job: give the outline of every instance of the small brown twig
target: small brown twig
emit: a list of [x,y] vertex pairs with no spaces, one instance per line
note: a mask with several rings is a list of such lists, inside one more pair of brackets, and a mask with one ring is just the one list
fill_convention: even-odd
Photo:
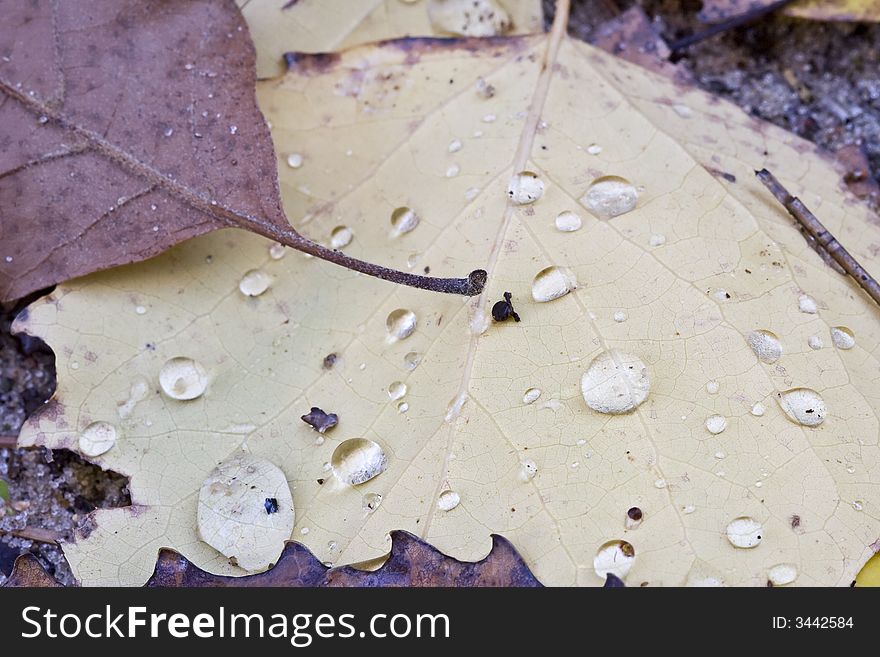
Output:
[[0,449],[4,448],[13,449],[17,447],[17,437],[13,435],[0,435]]
[[6,534],[28,540],[44,543],[58,545],[63,537],[61,533],[56,531],[35,527],[26,527],[20,530],[0,531],[0,534]]
[[837,240],[824,226],[816,216],[796,197],[792,196],[784,186],[766,168],[755,172],[758,178],[788,211],[801,227],[831,259],[841,267],[845,273],[852,277],[879,306],[880,304],[880,285]]
[[669,48],[673,55],[691,46],[724,32],[754,21],[791,3],[794,0],[778,0],[770,4],[751,9],[712,26],[704,30],[682,38],[670,44]]

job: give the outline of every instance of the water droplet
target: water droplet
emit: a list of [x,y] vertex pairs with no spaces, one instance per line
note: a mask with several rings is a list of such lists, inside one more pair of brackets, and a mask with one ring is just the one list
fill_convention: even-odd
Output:
[[818,426],[823,422],[827,414],[827,410],[823,398],[815,391],[808,388],[796,388],[777,394],[777,398],[782,409],[791,420],[799,424],[807,426]]
[[460,167],[456,164],[452,164],[447,168],[446,173],[446,178],[451,178],[457,176],[460,172]]
[[859,500],[854,500],[852,503],[853,509],[856,511],[862,511],[864,507],[863,501]]
[[705,427],[711,434],[716,435],[721,433],[727,428],[727,421],[722,415],[712,415],[707,418],[705,422]]
[[389,337],[396,340],[402,340],[410,336],[416,328],[417,320],[415,313],[406,309],[397,309],[389,314],[386,320],[386,327]]
[[303,156],[298,153],[293,153],[287,156],[287,162],[288,166],[295,169],[300,168],[303,164]]
[[657,479],[654,483],[655,488],[660,489],[665,489],[667,485],[667,483],[665,479]]
[[173,128],[169,127],[168,127],[164,129],[163,133],[165,137],[171,137],[173,134]]
[[588,406],[599,412],[609,414],[622,414],[633,410],[646,400],[650,389],[650,377],[646,366],[638,357],[616,350],[609,350],[598,355],[590,364],[581,381],[582,394]]
[[381,494],[375,493],[368,493],[363,496],[362,504],[365,511],[369,513],[378,508],[382,501],[383,497]]
[[690,118],[693,114],[691,108],[685,105],[679,104],[674,104],[672,107],[676,114],[683,118]]
[[450,511],[459,505],[461,501],[460,494],[450,490],[444,490],[439,496],[437,504],[438,508],[443,511]]
[[238,128],[236,125],[230,125],[229,130],[230,134],[234,135],[237,134]]
[[391,400],[398,400],[402,398],[407,392],[407,386],[405,383],[398,381],[394,381],[388,388],[388,394]]
[[627,314],[623,311],[616,311],[613,315],[614,321],[620,323],[625,322],[628,318]]
[[682,509],[682,513],[686,515],[689,515],[695,512],[696,509],[694,505],[685,505]]
[[831,333],[832,341],[838,349],[847,350],[852,349],[855,345],[855,337],[853,332],[848,328],[843,326],[831,327]]
[[332,540],[327,543],[327,549],[331,551],[335,550],[337,547],[337,542]]
[[718,302],[723,302],[729,299],[730,297],[729,293],[723,288],[719,288],[713,292],[713,296]]
[[488,315],[483,307],[479,306],[474,308],[469,320],[469,329],[472,335],[481,335],[486,332],[490,324],[490,320]]
[[721,460],[725,458],[725,453],[721,451],[719,451],[714,454],[715,458]]
[[532,480],[537,475],[537,464],[532,460],[526,460],[522,461],[519,475],[521,480],[525,482]]
[[707,393],[712,394],[716,394],[719,392],[720,386],[719,382],[716,380],[711,380],[707,382],[706,387]]
[[266,273],[258,269],[253,269],[246,272],[240,281],[239,286],[240,292],[246,296],[255,297],[264,293],[270,286],[272,282],[272,278]]
[[855,472],[855,467],[851,465],[849,466],[847,466],[846,471],[850,474],[854,474]]
[[536,275],[532,284],[532,296],[535,301],[540,302],[547,302],[561,297],[576,289],[577,285],[574,273],[569,269],[561,267],[551,266],[542,270]]
[[491,123],[495,121],[497,117],[493,114],[487,114],[483,116],[482,121],[486,123]]
[[147,311],[146,307],[140,305],[135,307],[135,310],[136,314],[140,315],[144,315]]
[[398,413],[402,414],[407,412],[409,409],[409,404],[406,402],[400,402],[397,407]]
[[382,473],[387,468],[387,461],[385,453],[377,443],[371,440],[363,438],[347,439],[337,447],[331,456],[331,468],[337,479],[350,485],[358,485],[370,480]]
[[310,530],[308,527],[302,527],[300,531],[301,536],[302,535],[306,535],[309,534]]
[[413,210],[408,207],[398,207],[391,213],[391,223],[392,227],[391,236],[396,237],[410,232],[416,228],[419,223],[420,218]]
[[286,253],[286,248],[281,244],[276,242],[270,246],[269,251],[270,258],[274,260],[278,260],[284,257]]
[[566,210],[559,213],[555,220],[555,225],[558,230],[562,232],[573,232],[579,230],[582,226],[582,218],[574,212]]
[[809,314],[816,314],[818,310],[816,302],[812,297],[806,294],[801,294],[798,299],[799,308],[801,312]]
[[162,366],[159,376],[160,386],[166,396],[178,400],[191,400],[200,397],[206,390],[209,378],[206,370],[201,364],[191,358],[181,357],[176,357],[169,360]]
[[539,398],[541,394],[541,390],[537,388],[528,388],[525,392],[522,398],[522,402],[527,405],[535,402]]
[[612,540],[603,544],[596,553],[593,564],[596,575],[604,580],[608,574],[612,574],[623,580],[630,570],[635,560],[635,550],[630,543],[620,540]]
[[592,213],[601,218],[612,218],[633,210],[636,206],[638,198],[638,193],[635,187],[624,178],[616,176],[604,176],[593,181],[586,193],[580,200]]
[[447,406],[447,411],[444,419],[447,422],[451,422],[457,419],[460,415],[461,411],[467,400],[467,394],[464,392],[459,394],[450,401]]
[[756,402],[752,407],[750,412],[754,416],[759,417],[764,415],[765,411],[765,407],[760,402]]
[[348,226],[337,226],[331,231],[330,238],[330,244],[333,249],[341,249],[349,245],[353,238],[353,232]]
[[661,234],[655,234],[650,237],[649,245],[653,247],[663,246],[666,242],[666,237]]
[[419,262],[421,258],[422,254],[418,253],[411,253],[407,258],[406,264],[409,269],[414,268]]
[[797,578],[798,572],[796,564],[785,563],[778,564],[770,568],[768,572],[768,580],[775,586],[783,586],[792,583]]
[[778,338],[773,332],[763,329],[758,329],[750,332],[746,337],[747,342],[761,362],[770,363],[775,363],[781,356],[783,351],[782,346]]
[[586,150],[588,154],[595,155],[600,155],[603,149],[600,145],[594,143],[589,145]]
[[639,507],[632,507],[626,512],[625,523],[625,529],[636,529],[642,523],[644,514]]
[[476,198],[480,191],[480,188],[476,187],[469,187],[465,192],[465,200],[471,201]]
[[729,523],[726,529],[726,534],[729,541],[734,547],[747,549],[756,547],[761,542],[763,533],[763,528],[760,522],[750,517],[743,516],[735,519]]
[[414,370],[420,363],[422,359],[422,355],[417,352],[408,352],[404,357],[404,364],[407,370]]
[[515,203],[520,205],[533,203],[542,197],[544,190],[544,183],[535,173],[528,171],[522,171],[512,177],[509,183],[507,193],[509,198]]
[[79,437],[79,451],[86,456],[95,457],[102,455],[111,449],[115,444],[117,437],[117,433],[116,429],[112,424],[102,421],[98,421],[90,424],[82,431]]
[[824,342],[821,337],[817,335],[813,335],[808,338],[808,344],[811,349],[816,350],[821,350],[824,346]]
[[454,153],[459,151],[462,147],[462,142],[457,139],[453,139],[449,144],[447,149],[449,153]]

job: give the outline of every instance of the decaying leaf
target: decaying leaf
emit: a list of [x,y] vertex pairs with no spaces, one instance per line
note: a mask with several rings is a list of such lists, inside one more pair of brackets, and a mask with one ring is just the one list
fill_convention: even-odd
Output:
[[[346,254],[373,253],[403,269],[488,266],[490,281],[480,298],[471,301],[385,285],[293,252],[277,260],[265,239],[238,231],[221,231],[192,241],[148,262],[66,283],[17,321],[16,328],[44,338],[57,352],[59,386],[55,400],[27,423],[19,442],[77,449],[79,434],[94,421],[112,422],[119,432],[114,448],[90,460],[130,476],[133,508],[95,511],[89,533],[65,548],[75,574],[86,584],[143,584],[159,547],[173,547],[202,569],[221,574],[244,575],[196,534],[197,493],[215,464],[241,448],[278,466],[288,478],[296,511],[294,534],[323,562],[358,563],[388,552],[388,531],[402,526],[458,560],[475,560],[488,553],[493,532],[511,539],[539,580],[549,585],[603,585],[607,574],[652,586],[715,583],[764,586],[778,565],[796,585],[849,585],[880,534],[880,486],[870,477],[878,462],[880,312],[853,282],[825,266],[753,173],[765,166],[800,196],[871,273],[880,275],[880,226],[839,189],[835,169],[814,147],[729,105],[567,38],[560,21],[550,35],[485,40],[403,40],[362,47],[332,56],[295,56],[285,78],[261,84],[258,100],[272,122],[286,211],[325,241],[343,232]],[[155,393],[128,405],[133,380],[156,382],[164,363],[179,356],[200,362],[210,378],[202,396],[186,401]],[[299,417],[313,406],[334,408],[340,422],[321,442]],[[772,363],[760,360],[746,336],[758,329],[778,339],[781,355]],[[491,322],[491,307],[511,291],[521,322]],[[255,268],[273,281],[259,297],[242,294],[238,283]],[[589,406],[581,387],[586,375],[608,397]],[[855,339],[849,350],[833,344],[831,328],[844,326]],[[637,526],[627,511],[641,510]]]
[[880,587],[880,555],[880,540],[873,546],[878,550],[867,562],[857,575],[855,579],[855,586],[864,587]]
[[53,588],[62,586],[50,575],[46,571],[35,556],[29,553],[24,553],[15,559],[12,571],[9,577],[3,584],[3,588]]
[[[785,14],[794,17],[825,21],[873,22],[880,20],[880,0],[797,0],[780,11]],[[712,23],[718,22],[772,4],[777,0],[703,0],[702,8],[699,14],[700,19]]]
[[0,298],[14,299],[69,278],[116,265],[146,259],[183,240],[240,221],[266,224],[288,232],[290,227],[279,204],[270,135],[254,100],[254,52],[243,20],[232,3],[201,0],[180,4],[155,0],[133,4],[22,2],[2,2],[0,90],[4,143],[0,160],[0,206],[2,210],[2,251],[0,255]]
[[[236,0],[248,24],[257,47],[257,75],[261,78],[274,77],[284,72],[283,53],[294,50],[300,52],[324,52],[340,50],[375,41],[406,36],[433,36],[451,33],[466,36],[499,36],[505,34],[527,34],[541,32],[543,19],[540,0],[465,0],[357,0],[299,0],[293,4],[280,0]],[[487,32],[493,21],[476,21],[483,30],[445,30],[432,19],[428,11],[441,9],[441,17],[461,18],[450,27],[469,25],[474,5],[498,6],[508,18],[506,30],[499,28]]]
[[541,587],[513,546],[501,536],[492,536],[492,549],[486,557],[476,562],[462,562],[445,555],[409,532],[393,530],[390,554],[378,569],[366,570],[353,566],[329,567],[324,565],[304,546],[295,542],[288,543],[274,566],[266,572],[243,577],[233,577],[213,575],[202,570],[181,555],[171,550],[161,550],[154,573],[146,585],[153,587],[317,587],[337,586],[357,587]]

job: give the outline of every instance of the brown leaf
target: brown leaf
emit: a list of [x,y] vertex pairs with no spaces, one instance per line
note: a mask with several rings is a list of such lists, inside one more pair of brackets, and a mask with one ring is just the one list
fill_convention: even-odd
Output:
[[0,253],[0,298],[14,299],[72,277],[152,256],[183,240],[230,224],[248,227],[261,233],[291,230],[281,208],[272,141],[254,97],[254,51],[244,22],[233,2],[148,0],[136,3],[102,3],[92,0],[64,3],[0,1],[0,43],[4,44],[0,66],[0,228],[4,252]]
[[50,575],[46,571],[35,556],[29,553],[24,553],[17,558],[14,563],[12,572],[3,586],[6,588],[52,588],[63,586]]

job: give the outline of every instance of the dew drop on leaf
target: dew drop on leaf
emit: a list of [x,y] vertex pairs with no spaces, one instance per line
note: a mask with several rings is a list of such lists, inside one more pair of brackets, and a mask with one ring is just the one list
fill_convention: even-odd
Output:
[[451,164],[447,169],[445,174],[447,178],[452,178],[456,176],[460,173],[460,167],[456,164]]
[[159,376],[160,386],[164,394],[170,398],[178,400],[192,400],[201,396],[206,390],[208,383],[208,374],[204,367],[195,360],[185,357],[170,358],[162,367]]
[[712,415],[707,418],[705,422],[705,427],[711,434],[716,435],[721,433],[727,428],[727,421],[722,415]]
[[402,340],[410,336],[416,328],[417,320],[415,313],[406,309],[398,309],[391,312],[386,319],[386,327],[389,337],[394,340]]
[[391,213],[391,223],[392,227],[391,234],[393,238],[410,232],[416,228],[420,220],[418,215],[409,207],[398,207]]
[[398,413],[402,413],[400,414],[406,413],[409,409],[409,404],[406,402],[400,402],[397,406]]
[[853,332],[848,328],[844,326],[831,327],[831,337],[834,344],[838,349],[847,350],[852,349],[855,345],[855,337]]
[[593,143],[587,147],[586,152],[591,155],[597,155],[601,154],[602,150],[603,150],[601,146],[597,144]]
[[555,220],[555,225],[558,230],[562,232],[573,232],[579,230],[582,226],[582,221],[581,217],[572,211],[567,210],[559,213]]
[[407,392],[407,387],[405,383],[398,381],[396,381],[389,385],[387,392],[391,400],[398,400],[402,398]]
[[349,245],[353,238],[353,232],[348,226],[337,226],[331,231],[330,240],[330,244],[333,249],[341,249]]
[[808,345],[811,349],[816,350],[821,350],[824,346],[824,342],[820,336],[816,335],[813,335],[808,338]]
[[823,422],[827,414],[826,406],[822,397],[814,390],[807,388],[795,388],[777,394],[777,399],[784,412],[792,421],[805,426],[818,426]]
[[719,392],[720,386],[719,382],[716,380],[709,380],[706,385],[706,390],[708,394],[716,394]]
[[763,329],[757,329],[748,333],[746,340],[756,355],[762,362],[769,363],[775,363],[781,356],[783,351],[781,343],[778,338],[773,332]]
[[591,362],[581,381],[582,394],[588,406],[599,412],[609,414],[620,414],[630,412],[646,400],[650,390],[650,378],[647,368],[641,359],[633,355],[616,350],[609,350],[602,353]]
[[385,453],[377,443],[371,440],[362,438],[354,438],[342,442],[334,451],[331,458],[331,468],[337,479],[344,483],[351,485],[358,485],[370,480],[382,473],[387,468],[387,461]]
[[440,510],[445,511],[450,511],[460,504],[461,499],[459,494],[450,490],[445,490],[439,495],[437,505]]
[[534,403],[541,395],[541,390],[537,388],[530,388],[525,391],[522,398],[522,402],[527,405]]
[[764,415],[765,411],[765,407],[760,402],[756,402],[752,407],[750,412],[754,416],[759,417]]
[[604,176],[593,181],[586,193],[580,200],[592,213],[601,218],[612,218],[633,210],[636,206],[638,198],[638,193],[635,187],[626,179],[616,176]]
[[457,139],[453,139],[449,144],[447,149],[449,153],[454,153],[459,151],[462,147],[462,142]]
[[284,257],[286,253],[286,248],[281,244],[276,242],[270,246],[269,251],[270,258],[274,260],[278,260]]
[[540,302],[547,302],[561,297],[576,289],[577,285],[574,273],[569,269],[561,267],[551,266],[540,271],[535,277],[532,284],[532,296],[535,301]]
[[375,493],[368,493],[363,496],[362,504],[365,511],[369,513],[378,508],[382,501],[383,497],[381,494]]
[[535,173],[528,171],[523,171],[514,175],[509,182],[507,193],[512,202],[521,205],[534,203],[543,196],[544,188],[544,183]]
[[798,299],[799,310],[804,313],[809,314],[816,314],[818,310],[816,302],[812,297],[806,294],[801,294]]
[[287,158],[287,162],[288,166],[295,169],[300,168],[303,164],[303,156],[298,153],[291,153]]
[[798,574],[797,565],[790,563],[781,563],[770,568],[768,572],[768,581],[775,586],[783,586],[794,582]]
[[525,482],[533,479],[537,473],[537,466],[535,462],[529,459],[522,461],[520,471],[520,479]]
[[117,437],[117,431],[114,425],[103,421],[98,421],[90,424],[82,431],[79,437],[79,451],[83,454],[90,457],[97,457],[109,451],[115,444]]
[[258,269],[253,269],[246,272],[239,283],[239,290],[244,296],[255,297],[264,293],[271,285],[272,279],[268,274]]
[[624,323],[628,318],[627,314],[623,311],[616,311],[613,315],[613,320],[618,323]]
[[407,370],[414,370],[420,363],[422,359],[422,355],[417,352],[408,352],[404,357],[404,365]]
[[593,560],[594,570],[597,576],[603,579],[610,573],[623,580],[630,570],[635,560],[635,550],[630,543],[620,540],[613,540],[605,543],[599,548]]
[[763,536],[763,528],[760,522],[751,517],[743,516],[735,519],[728,524],[726,531],[727,539],[734,547],[747,549],[757,547],[760,543]]
[[666,237],[661,234],[655,234],[650,237],[649,242],[650,246],[654,247],[663,246],[666,242]]

